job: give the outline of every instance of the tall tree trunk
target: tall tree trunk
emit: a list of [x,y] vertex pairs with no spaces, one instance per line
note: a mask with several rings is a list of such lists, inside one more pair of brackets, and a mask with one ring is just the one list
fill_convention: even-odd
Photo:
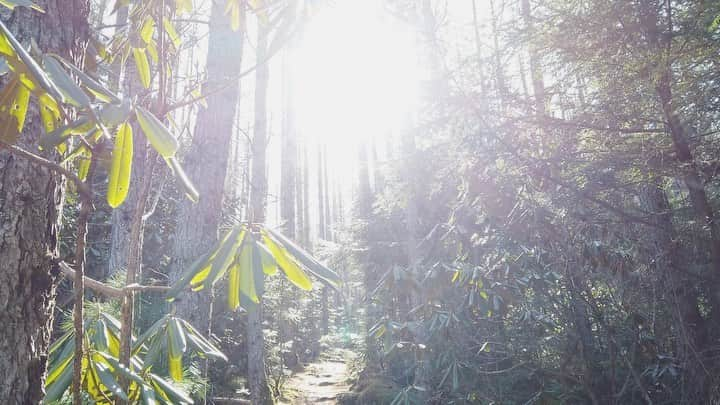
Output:
[[[680,100],[674,96],[672,90],[674,73],[671,62],[673,58],[672,11],[672,3],[668,1],[664,6],[666,28],[661,26],[661,11],[654,2],[646,0],[640,3],[640,14],[639,18],[643,26],[650,47],[658,55],[662,55],[655,86],[656,93],[667,128],[672,140],[675,156],[681,167],[682,178],[688,191],[693,214],[697,223],[702,225],[704,232],[709,235],[710,247],[710,256],[712,272],[711,278],[716,286],[720,281],[720,225],[715,218],[715,213],[709,201],[704,182],[692,151],[686,127],[683,123],[679,114]],[[712,316],[715,329],[720,328],[720,292],[717,287],[713,287],[709,299],[712,306]]]
[[312,248],[312,244],[310,238],[310,206],[309,202],[310,194],[309,171],[309,162],[308,149],[305,144],[302,149],[303,156],[302,177],[302,182],[303,218],[302,239],[304,243],[304,247],[310,251]]
[[317,171],[318,203],[318,239],[326,239],[326,223],[324,203],[325,203],[323,180],[323,153],[322,146],[318,144],[317,153]]
[[[267,96],[269,77],[269,66],[265,60],[267,52],[269,29],[267,24],[260,21],[258,29],[257,50],[256,60],[261,62],[256,68],[254,106],[255,110],[254,133],[252,144],[252,160],[250,218],[254,223],[264,223],[266,216],[266,208],[268,184],[266,170],[266,152],[268,139],[267,128]],[[265,369],[263,324],[263,304],[262,299],[254,308],[248,312],[247,348],[248,352],[248,378],[252,404],[260,405],[272,402]]]
[[[207,99],[207,107],[200,110],[197,117],[194,135],[190,149],[185,157],[184,166],[190,178],[194,179],[200,195],[200,201],[194,204],[186,200],[182,201],[178,210],[171,279],[176,281],[185,270],[185,266],[212,247],[216,240],[222,217],[229,153],[232,143],[233,126],[239,100],[239,82],[232,78],[240,73],[243,48],[244,34],[243,30],[233,31],[222,4],[215,2],[211,11],[207,61],[207,89],[216,90],[221,87],[223,91],[215,91]],[[200,294],[186,294],[177,303],[177,314],[205,330],[208,322],[208,302],[206,297]]]
[[672,222],[672,211],[664,190],[655,181],[643,186],[641,196],[646,210],[651,213],[658,227],[648,234],[652,248],[650,261],[663,283],[663,288],[667,293],[667,300],[671,305],[669,309],[678,337],[676,341],[675,355],[684,371],[683,375],[688,388],[690,398],[700,398],[703,391],[706,374],[695,353],[704,351],[707,344],[707,334],[706,323],[698,308],[698,295],[695,288],[695,281],[683,267],[676,235]]
[[[63,197],[61,177],[26,160],[10,154],[0,148],[0,323],[3,327],[0,338],[0,404],[36,404],[42,400],[47,361],[47,352],[51,334],[56,282],[52,269],[58,254],[58,229]],[[45,14],[19,7],[11,14],[4,10],[0,15],[22,44],[28,44],[33,39],[43,51],[54,52],[80,63],[88,34],[89,3],[85,0],[34,0],[36,4],[45,10]],[[37,142],[43,131],[37,108],[31,105],[27,114],[25,128],[17,146],[33,151],[37,151]],[[58,157],[46,151],[46,157],[53,159]]]
[[322,182],[324,187],[324,191],[323,195],[324,201],[323,205],[324,209],[325,227],[325,239],[332,241],[333,239],[333,221],[331,215],[330,192],[331,194],[328,175],[328,169],[327,167],[328,163],[327,146],[323,144],[322,165]]
[[[529,54],[529,65],[532,85],[533,87],[533,95],[535,106],[535,112],[537,116],[542,117],[546,114],[546,106],[544,81],[543,74],[536,45],[531,41],[528,52]],[[533,32],[534,27],[530,0],[521,0],[521,14],[525,24],[525,28],[528,32],[529,37],[534,37]]]
[[[282,137],[281,154],[281,184],[280,199],[281,221],[283,224],[283,231],[288,238],[296,239],[296,194],[297,187],[296,175],[298,167],[297,160],[298,155],[293,100],[294,93],[293,88],[294,83],[290,67],[290,51],[286,50],[283,56],[283,119],[281,137]],[[299,208],[302,203],[298,204]]]

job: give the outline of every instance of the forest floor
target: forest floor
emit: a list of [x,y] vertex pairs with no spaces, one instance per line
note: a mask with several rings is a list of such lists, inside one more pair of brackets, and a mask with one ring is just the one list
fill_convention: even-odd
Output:
[[315,361],[309,364],[300,372],[293,375],[285,385],[284,395],[279,404],[286,405],[325,404],[338,404],[337,396],[349,391],[352,383],[351,378],[351,364],[355,361],[356,354],[349,350],[337,348],[332,348],[325,352]]

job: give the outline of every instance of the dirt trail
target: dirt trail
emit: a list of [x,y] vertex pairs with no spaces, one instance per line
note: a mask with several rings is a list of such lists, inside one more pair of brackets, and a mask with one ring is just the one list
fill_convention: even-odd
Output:
[[286,384],[286,395],[279,404],[288,405],[321,404],[337,404],[336,396],[350,390],[349,364],[353,361],[355,354],[351,351],[340,349],[332,349],[325,353],[316,361],[308,365],[303,371],[293,375]]

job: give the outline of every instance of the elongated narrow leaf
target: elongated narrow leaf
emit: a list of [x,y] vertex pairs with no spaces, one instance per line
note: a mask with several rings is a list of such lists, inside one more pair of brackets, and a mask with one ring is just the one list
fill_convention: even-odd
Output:
[[198,273],[207,268],[209,273],[209,260],[212,255],[211,253],[207,253],[195,259],[195,260],[172,286],[167,293],[167,297],[168,301],[173,301],[181,291],[188,287],[192,279],[197,276]]
[[250,299],[253,303],[259,303],[259,298],[255,287],[255,283],[253,277],[253,243],[250,237],[247,243],[245,243],[240,254],[239,262],[240,278],[240,289],[241,293]]
[[264,244],[260,243],[255,243],[259,251],[263,270],[266,275],[273,275],[277,273],[278,267],[277,263],[273,257],[271,253]]
[[97,348],[101,351],[107,351],[110,345],[109,336],[110,333],[105,323],[102,319],[98,319],[95,326],[94,331],[95,332],[94,339]]
[[236,260],[237,261],[233,262],[228,272],[228,303],[228,309],[235,311],[240,305],[240,262]]
[[65,391],[69,388],[73,375],[73,360],[71,360],[51,383],[47,383],[46,388],[46,394],[44,399],[44,403],[51,403],[60,399]]
[[252,267],[250,270],[250,274],[252,277],[252,283],[254,287],[254,290],[259,300],[264,294],[264,286],[265,274],[263,270],[263,265],[261,255],[258,246],[260,243],[253,238],[252,249]]
[[92,366],[97,374],[101,382],[110,392],[114,397],[118,397],[124,400],[128,400],[127,396],[107,366],[99,362],[92,361]]
[[113,128],[129,120],[131,111],[131,106],[129,102],[124,99],[122,103],[116,104],[105,104],[98,113],[98,117],[102,123],[104,125],[109,128]]
[[240,227],[235,227],[229,237],[221,247],[213,261],[212,266],[207,278],[204,283],[206,288],[209,288],[216,283],[219,279],[223,277],[233,260],[237,250],[242,243],[246,232]]
[[148,140],[155,150],[163,157],[168,158],[174,156],[179,147],[178,141],[162,123],[151,113],[141,107],[136,107],[136,116],[140,125]]
[[143,361],[143,369],[146,370],[151,368],[155,363],[159,357],[161,351],[167,347],[167,333],[162,333],[157,335],[150,341],[148,350],[145,354]]
[[56,101],[46,93],[42,93],[38,98],[41,119],[45,132],[48,133],[55,130],[60,125],[61,119],[60,111]]
[[99,100],[108,103],[118,104],[122,101],[117,96],[99,82],[71,63],[60,56],[55,54],[49,54],[60,62],[76,76],[80,81],[81,85],[85,87],[89,91]]
[[171,378],[175,381],[182,381],[183,377],[182,362],[182,357],[186,350],[187,346],[186,338],[182,329],[174,318],[168,321],[168,367]]
[[150,340],[153,337],[159,334],[161,334],[171,316],[170,314],[166,314],[150,326],[136,341],[132,348],[132,354],[134,355],[138,353],[144,344]]
[[87,133],[92,130],[95,126],[87,116],[82,116],[68,124],[57,128],[55,130],[40,138],[39,143],[41,150],[50,150],[66,141],[71,135],[82,135]]
[[140,32],[140,37],[146,45],[151,42],[153,34],[155,30],[155,21],[150,14],[148,15],[143,22]]
[[78,108],[85,108],[90,106],[90,99],[87,95],[75,82],[56,59],[47,55],[43,55],[43,65],[48,75],[62,95],[64,101]]
[[199,194],[193,183],[191,181],[187,176],[182,167],[175,157],[164,158],[172,170],[173,174],[180,184],[185,192],[186,197],[196,204],[199,200]]
[[127,122],[120,125],[116,136],[114,148],[112,152],[112,157],[107,195],[108,204],[114,209],[124,202],[128,192],[130,183],[133,155],[133,139],[132,128]]
[[269,237],[267,233],[263,233],[262,238],[265,245],[269,250],[271,252],[274,259],[290,281],[298,287],[308,291],[312,289],[312,282],[308,276],[295,261],[295,260],[285,248],[279,245]]
[[180,47],[181,42],[180,37],[173,24],[167,17],[163,17],[163,24],[164,28],[173,44],[176,50]]
[[0,0],[0,4],[10,9],[10,10],[14,10],[14,8],[19,6],[23,7],[27,7],[42,13],[46,12],[40,7],[29,0]]
[[151,373],[150,376],[152,382],[156,389],[156,392],[164,394],[169,401],[174,404],[191,404],[194,402],[192,400],[186,393],[163,378]]
[[62,350],[53,360],[45,382],[48,385],[53,384],[60,376],[68,365],[71,364],[74,356],[74,336],[67,339],[66,344],[62,346]]
[[140,387],[141,389],[141,399],[143,405],[157,405],[158,403],[154,390],[151,386],[143,383]]
[[28,89],[20,83],[16,75],[9,83],[7,83],[0,94],[0,140],[9,143],[13,143],[16,141],[23,129],[29,100],[30,93]]
[[271,229],[266,230],[275,241],[280,243],[312,273],[322,281],[334,288],[337,289],[342,282],[340,278],[336,273],[325,266],[318,261],[308,253],[285,236]]
[[213,344],[199,333],[189,322],[179,319],[179,320],[186,332],[186,337],[188,338],[188,342],[194,346],[197,350],[206,356],[215,358],[221,360],[228,361],[227,357]]
[[213,248],[209,254],[209,258],[206,262],[206,265],[198,272],[195,275],[190,281],[190,285],[195,292],[202,288],[211,270],[216,257],[221,250],[226,244],[230,238],[234,233],[234,228],[227,231],[224,235]]
[[151,83],[150,70],[149,62],[144,48],[136,48],[132,47],[132,52],[135,63],[140,80],[144,88],[149,88]]

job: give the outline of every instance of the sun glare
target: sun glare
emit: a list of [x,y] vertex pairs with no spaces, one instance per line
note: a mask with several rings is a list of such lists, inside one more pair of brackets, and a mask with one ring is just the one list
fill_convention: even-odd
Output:
[[331,3],[319,11],[309,22],[294,54],[293,73],[297,89],[294,98],[299,130],[303,136],[323,143],[336,155],[343,155],[355,149],[360,142],[376,137],[385,137],[399,130],[406,124],[416,102],[419,72],[414,36],[409,28],[385,11],[381,1],[369,0],[340,0]]

